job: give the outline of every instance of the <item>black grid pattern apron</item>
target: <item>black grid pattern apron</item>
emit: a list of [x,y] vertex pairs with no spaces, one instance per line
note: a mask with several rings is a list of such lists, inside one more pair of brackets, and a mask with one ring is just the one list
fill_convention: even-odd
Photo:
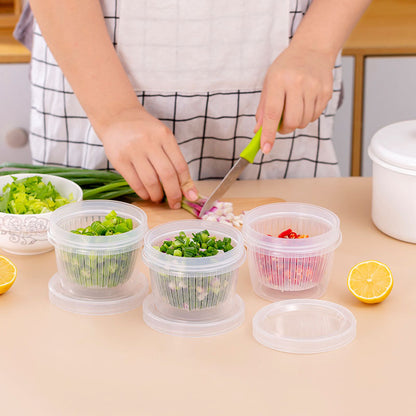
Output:
[[[180,92],[136,91],[138,99],[147,111],[159,119],[172,130],[190,169],[193,180],[221,179],[238,158],[239,154],[252,138],[256,111],[261,91],[237,89],[232,91],[207,91],[195,93]],[[33,163],[100,169],[112,169],[102,145],[66,79],[52,55],[35,22],[32,55],[31,81],[32,85],[32,98],[30,140]],[[324,112],[319,118],[304,129],[299,129],[288,135],[277,135],[275,145],[267,156],[259,152],[253,164],[248,166],[241,179],[263,179],[301,177],[339,176],[340,172],[331,138],[333,131],[334,117],[340,101],[342,71],[339,56],[333,71],[334,77],[333,95]],[[102,7],[109,34],[116,49],[118,28],[123,23],[119,18],[119,0],[101,0]],[[290,40],[312,0],[290,0],[288,36]]]

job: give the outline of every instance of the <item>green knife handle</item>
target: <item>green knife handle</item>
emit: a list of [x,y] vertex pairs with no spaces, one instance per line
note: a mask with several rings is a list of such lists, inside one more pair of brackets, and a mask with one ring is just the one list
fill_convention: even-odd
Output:
[[243,150],[240,154],[240,157],[246,159],[249,163],[253,163],[254,160],[257,154],[260,149],[261,139],[261,134],[262,128],[260,127],[259,129],[251,140],[250,142]]

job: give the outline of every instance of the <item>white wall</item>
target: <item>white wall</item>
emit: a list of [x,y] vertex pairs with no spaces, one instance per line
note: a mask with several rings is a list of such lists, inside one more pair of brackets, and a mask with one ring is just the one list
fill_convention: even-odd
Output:
[[416,119],[416,57],[388,57],[386,58],[367,58],[365,65],[364,115],[363,134],[363,176],[371,176],[372,172],[371,161],[368,156],[367,151],[368,146],[374,133],[384,126],[400,121]]
[[0,64],[0,163],[5,161],[27,163],[31,161],[29,145],[19,148],[10,147],[5,140],[6,134],[11,130],[17,128],[23,128],[29,132],[30,93],[29,68],[29,64]]

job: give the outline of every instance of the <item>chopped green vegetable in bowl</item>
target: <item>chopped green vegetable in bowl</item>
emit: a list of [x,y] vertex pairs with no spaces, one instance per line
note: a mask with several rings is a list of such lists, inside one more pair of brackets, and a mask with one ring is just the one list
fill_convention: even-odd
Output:
[[50,182],[44,183],[41,176],[30,176],[19,179],[14,176],[12,182],[6,184],[3,188],[0,197],[0,212],[14,214],[41,214],[53,211],[63,205],[70,203],[74,199],[71,193],[68,199],[62,196]]
[[3,250],[15,254],[31,255],[38,254],[52,250],[53,246],[49,242],[47,236],[50,216],[58,209],[71,205],[82,199],[82,189],[71,180],[57,176],[38,173],[40,174],[17,174],[0,176],[0,246]]

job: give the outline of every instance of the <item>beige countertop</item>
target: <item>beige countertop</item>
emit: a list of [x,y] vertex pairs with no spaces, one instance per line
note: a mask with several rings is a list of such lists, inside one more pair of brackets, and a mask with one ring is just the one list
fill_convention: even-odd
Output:
[[[253,339],[251,321],[255,313],[269,302],[256,296],[252,290],[246,264],[241,268],[237,290],[246,305],[246,318],[242,327],[223,335],[207,338],[185,338],[161,334],[144,325],[140,308],[122,314],[110,316],[85,316],[62,311],[48,301],[48,281],[56,271],[54,252],[28,257],[6,254],[17,265],[18,275],[14,286],[0,298],[1,357],[0,376],[0,411],[2,415],[87,416],[245,415],[321,416],[414,414],[413,406],[416,340],[416,266],[415,245],[398,241],[383,234],[375,228],[370,219],[371,191],[371,178],[325,178],[237,182],[228,192],[228,196],[255,196],[274,197],[317,204],[333,210],[340,218],[343,241],[336,253],[329,286],[323,299],[341,304],[351,310],[357,319],[357,336],[353,342],[339,350],[313,355],[299,355],[278,352],[264,347]],[[368,305],[359,302],[348,291],[346,281],[348,272],[353,265],[367,259],[376,259],[385,263],[391,268],[395,281],[393,291],[382,304]],[[204,194],[214,187],[214,182],[204,182],[199,185]]]

